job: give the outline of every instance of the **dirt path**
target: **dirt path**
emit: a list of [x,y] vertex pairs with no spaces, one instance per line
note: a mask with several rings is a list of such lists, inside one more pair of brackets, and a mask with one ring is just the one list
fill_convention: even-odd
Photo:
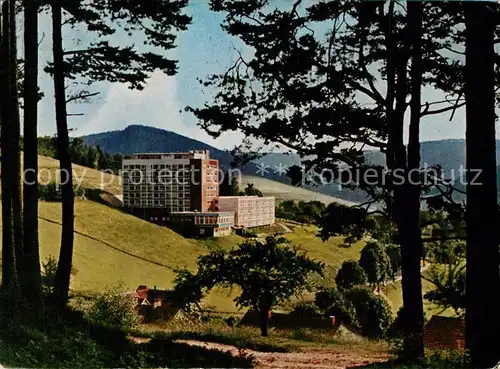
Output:
[[[377,354],[366,354],[354,353],[334,347],[320,347],[316,348],[307,348],[300,352],[282,353],[276,353],[260,352],[244,349],[241,352],[248,354],[254,357],[256,362],[255,369],[293,369],[297,368],[306,369],[345,369],[351,367],[366,365],[372,363],[387,361],[390,357],[387,353]],[[235,356],[240,354],[240,351],[236,347],[224,344],[205,342],[190,340],[178,340],[182,343],[229,352]]]

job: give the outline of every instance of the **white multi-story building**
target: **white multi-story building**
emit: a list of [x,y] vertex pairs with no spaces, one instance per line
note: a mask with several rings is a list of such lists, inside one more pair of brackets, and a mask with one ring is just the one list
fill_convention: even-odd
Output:
[[161,221],[168,213],[174,212],[193,211],[207,211],[218,194],[218,185],[219,165],[217,160],[210,159],[208,150],[199,150],[182,153],[137,154],[125,158],[122,163],[123,175],[123,203],[125,207],[134,211],[143,211],[148,213],[146,217]]
[[275,224],[275,197],[243,196],[222,196],[214,200],[214,210],[224,212],[235,212],[235,227],[254,227]]

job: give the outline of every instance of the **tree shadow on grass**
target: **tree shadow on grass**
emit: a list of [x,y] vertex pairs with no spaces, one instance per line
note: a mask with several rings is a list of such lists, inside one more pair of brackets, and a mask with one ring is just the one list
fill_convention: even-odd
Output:
[[175,332],[167,334],[166,337],[171,340],[194,340],[206,342],[210,342],[224,344],[234,346],[240,349],[247,349],[259,352],[278,352],[283,353],[292,352],[289,348],[271,343],[260,342],[250,337],[213,332],[182,331],[184,332]]
[[243,353],[234,357],[231,353],[215,349],[210,349],[172,341],[167,339],[154,339],[147,343],[139,344],[139,352],[145,353],[151,359],[147,360],[147,364],[159,367],[180,368],[192,367],[215,368],[252,368],[254,359],[250,356]]

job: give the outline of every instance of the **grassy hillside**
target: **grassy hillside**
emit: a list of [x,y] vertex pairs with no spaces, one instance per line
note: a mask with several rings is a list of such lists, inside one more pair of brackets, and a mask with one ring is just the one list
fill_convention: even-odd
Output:
[[[104,190],[112,194],[118,194],[122,193],[121,181],[119,176],[106,173],[90,168],[77,165],[73,165],[74,183],[80,183],[85,188]],[[40,156],[38,158],[40,183],[45,183],[56,180],[57,171],[59,167],[59,161],[48,157]]]
[[[76,292],[92,293],[104,290],[120,282],[128,289],[133,289],[142,284],[164,288],[171,288],[175,269],[183,267],[195,268],[196,257],[214,247],[229,249],[243,240],[240,236],[233,235],[217,239],[201,240],[187,239],[165,227],[161,227],[144,221],[115,208],[87,200],[77,200],[75,206],[75,238],[74,263],[77,273],[73,278],[71,288]],[[310,226],[299,226],[289,225],[293,232],[284,236],[296,246],[300,246],[311,257],[326,263],[324,278],[315,280],[320,285],[332,285],[338,268],[344,260],[357,259],[364,243],[360,242],[348,248],[342,246],[342,238],[333,238],[324,243],[316,236],[317,228]],[[57,257],[59,251],[61,228],[61,203],[39,202],[41,256],[43,261],[50,255]],[[289,186],[258,177],[245,177],[245,183],[252,182],[266,194],[282,199],[308,200],[315,199],[326,202],[336,201],[336,198],[318,194],[308,190]],[[74,166],[75,180],[82,179],[82,187],[100,190],[102,181],[104,190],[117,195],[122,191],[118,177],[80,166]],[[205,303],[222,311],[236,311],[229,290],[218,289],[212,292]],[[39,162],[42,181],[54,178],[59,163],[53,159],[40,157]],[[384,292],[396,312],[402,304],[401,282],[387,286]],[[426,304],[427,313],[437,313],[436,307]],[[429,282],[423,281],[424,293],[432,287]]]
[[[185,238],[165,227],[160,227],[104,205],[84,200],[77,200],[75,204],[75,236],[74,263],[77,273],[72,279],[71,289],[76,292],[91,293],[103,291],[121,282],[126,289],[132,290],[141,284],[163,288],[172,287],[175,269],[183,267],[194,268],[197,255],[207,252],[207,248],[199,242]],[[43,261],[50,255],[57,257],[59,252],[61,229],[61,207],[59,203],[40,202],[39,209],[40,241],[41,257]],[[225,310],[235,310],[225,291],[214,291],[206,302]]]
[[[402,288],[401,281],[390,284],[383,288],[383,292],[389,301],[393,311],[395,313],[401,308],[403,304],[402,293]],[[433,315],[436,314],[444,316],[455,316],[455,312],[451,308],[443,311],[443,309],[425,299],[424,300],[424,310],[427,317],[429,318]],[[435,288],[433,284],[425,279],[422,278],[422,295],[424,295],[428,292]]]
[[[72,291],[88,293],[102,291],[120,282],[128,289],[135,289],[140,283],[167,289],[172,286],[175,268],[183,267],[194,268],[197,256],[216,246],[228,249],[242,241],[241,237],[234,235],[218,239],[198,241],[185,238],[165,227],[161,227],[144,221],[115,208],[88,200],[77,200],[75,206],[75,233],[74,265],[77,271],[72,280]],[[356,245],[348,249],[340,247],[342,239],[333,239],[324,243],[318,238],[314,227],[296,227],[293,233],[286,236],[296,245],[301,246],[312,257],[322,261],[326,264],[326,277],[320,284],[331,284],[337,268],[344,259],[358,258],[361,245]],[[59,252],[61,228],[61,203],[39,202],[41,259],[44,260],[50,255],[57,257]],[[80,166],[74,166],[75,181],[82,179],[83,188],[101,189],[101,180],[103,189],[114,194],[120,193],[121,189],[118,177]],[[214,290],[207,300],[207,304],[213,306],[222,311],[236,311],[228,290]],[[40,173],[42,182],[54,178],[59,164],[56,160],[39,156]],[[268,180],[268,187],[263,188],[264,192],[269,191],[273,182]],[[277,187],[281,192],[283,187]]]

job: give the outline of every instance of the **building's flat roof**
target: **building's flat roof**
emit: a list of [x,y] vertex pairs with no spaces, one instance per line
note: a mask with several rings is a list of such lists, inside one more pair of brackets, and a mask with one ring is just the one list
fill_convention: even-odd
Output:
[[255,196],[254,195],[250,196],[219,196],[218,198],[230,199],[237,198],[256,198],[259,196]]
[[275,199],[275,197],[271,196],[265,196],[261,197],[252,195],[253,196],[219,196],[218,199],[246,199],[250,198],[253,199],[257,198],[264,199]]
[[203,212],[189,211],[185,211],[183,212],[171,212],[170,215],[193,215],[204,216],[223,215],[234,215],[234,212],[230,211],[225,211],[217,212],[219,211],[209,212]]
[[209,150],[191,150],[193,151],[189,151],[169,152],[140,152],[129,154],[127,155],[129,156],[142,155],[169,155],[188,154],[209,154]]

